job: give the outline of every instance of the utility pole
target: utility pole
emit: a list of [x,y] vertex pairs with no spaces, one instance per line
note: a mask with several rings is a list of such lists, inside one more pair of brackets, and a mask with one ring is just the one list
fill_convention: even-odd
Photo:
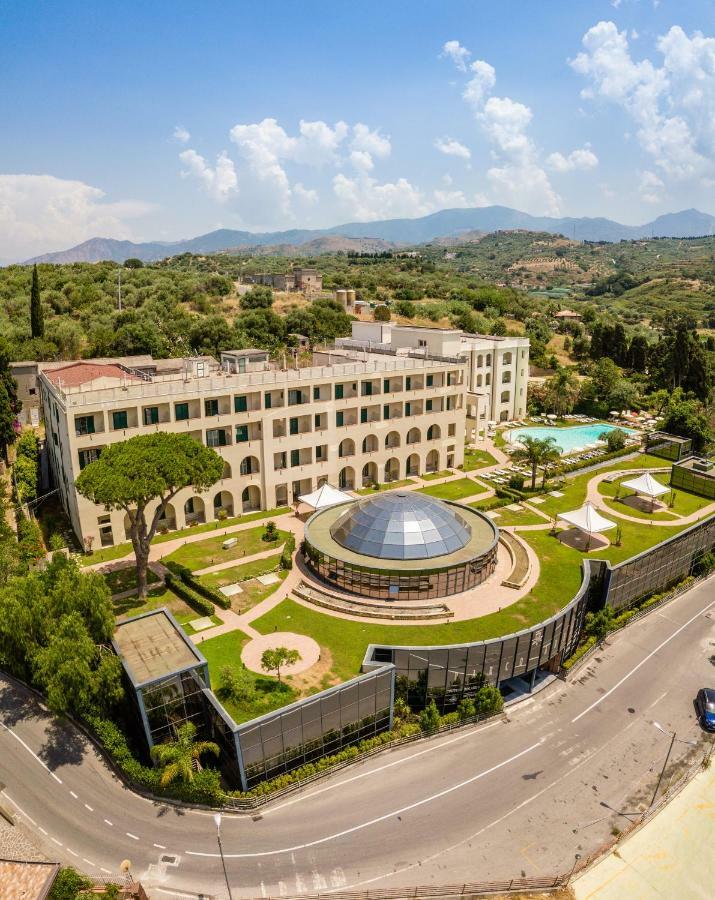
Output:
[[220,830],[221,820],[221,813],[214,814],[214,819],[217,829],[217,838],[226,886],[228,893],[228,900],[233,900],[223,852]]
[[660,788],[673,747],[677,739],[679,743],[686,744],[692,746],[697,746],[697,742],[693,741],[678,739],[676,732],[670,732],[663,728],[659,723],[654,721],[653,725],[660,731],[671,738],[670,744],[665,759],[653,796],[649,805],[649,808],[653,806]]

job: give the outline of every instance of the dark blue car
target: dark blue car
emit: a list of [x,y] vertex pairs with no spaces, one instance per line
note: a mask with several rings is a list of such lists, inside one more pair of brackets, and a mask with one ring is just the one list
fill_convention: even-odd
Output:
[[715,689],[710,689],[704,688],[699,690],[696,699],[695,705],[698,716],[703,727],[709,731],[715,731]]

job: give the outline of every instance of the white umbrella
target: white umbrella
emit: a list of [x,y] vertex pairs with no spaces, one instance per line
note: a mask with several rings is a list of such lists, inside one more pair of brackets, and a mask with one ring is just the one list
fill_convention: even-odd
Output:
[[589,540],[586,549],[590,548],[590,536],[610,529],[616,527],[615,523],[601,515],[593,504],[588,500],[582,507],[576,510],[558,514],[558,518],[574,526],[589,535]]
[[350,495],[332,487],[327,483],[311,493],[299,496],[300,501],[310,506],[317,511],[328,507],[351,501],[355,499]]
[[554,420],[558,418],[556,414],[547,414],[547,418],[550,420]]
[[663,485],[659,482],[649,473],[645,473],[640,476],[622,482],[622,486],[633,490],[637,493],[645,495],[651,498],[651,511],[653,510],[655,498],[669,492],[669,488]]

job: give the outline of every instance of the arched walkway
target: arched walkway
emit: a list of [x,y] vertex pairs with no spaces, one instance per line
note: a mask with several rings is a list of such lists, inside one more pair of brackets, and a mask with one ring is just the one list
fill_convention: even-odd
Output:
[[400,476],[400,466],[399,461],[395,456],[386,462],[385,467],[385,482],[390,482],[398,480]]
[[345,466],[339,471],[338,486],[341,490],[351,490],[355,488],[355,473],[352,466]]
[[373,462],[369,462],[364,465],[362,471],[362,486],[364,487],[378,483],[379,476],[377,463]]
[[257,485],[249,485],[242,491],[242,511],[243,513],[260,510],[261,506],[261,492]]
[[406,474],[408,477],[413,476],[418,476],[420,473],[420,456],[415,452],[408,457],[406,465]]
[[373,434],[371,434],[366,436],[363,440],[362,445],[362,452],[365,453],[375,452],[378,450],[379,444],[377,437]]
[[234,508],[233,497],[231,493],[225,490],[217,493],[213,499],[213,508],[215,518],[233,517],[234,513]]
[[355,455],[355,443],[351,438],[346,438],[341,441],[339,448],[339,457],[341,458],[350,457]]
[[204,523],[206,520],[204,500],[200,497],[194,496],[186,500],[184,507],[184,516],[187,525],[197,523]]

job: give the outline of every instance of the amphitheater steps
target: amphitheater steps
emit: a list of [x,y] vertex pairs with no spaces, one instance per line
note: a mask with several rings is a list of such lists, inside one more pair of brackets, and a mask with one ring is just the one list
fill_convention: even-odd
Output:
[[318,589],[301,581],[293,591],[296,596],[312,604],[331,610],[367,618],[411,620],[440,619],[452,617],[454,613],[446,605],[439,603],[427,605],[400,605],[375,602],[358,598],[352,598],[342,594],[332,594]]

